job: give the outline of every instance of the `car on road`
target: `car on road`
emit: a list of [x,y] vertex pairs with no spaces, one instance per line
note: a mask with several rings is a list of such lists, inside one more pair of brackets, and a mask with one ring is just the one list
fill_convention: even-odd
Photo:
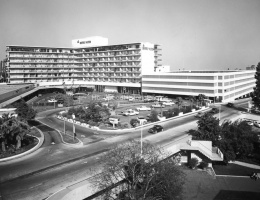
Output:
[[154,104],[153,103],[152,108],[164,108],[165,106],[165,105],[157,103],[158,104]]
[[124,116],[129,116],[138,115],[139,113],[139,112],[134,110],[130,110],[123,113]]
[[160,125],[155,125],[147,131],[150,133],[155,133],[162,132],[163,131],[163,127]]
[[254,126],[255,126],[259,128],[260,128],[260,122],[256,121],[253,122]]
[[139,111],[151,111],[151,108],[146,106],[140,106],[142,107],[137,107],[136,110]]
[[225,106],[230,107],[234,107],[234,104],[233,103],[229,103]]
[[163,105],[167,106],[171,106],[175,104],[174,102],[170,101],[165,101],[167,102],[163,102]]
[[255,123],[251,120],[249,119],[244,119],[244,120],[248,125],[253,126],[254,124]]
[[197,118],[201,118],[203,116],[203,112],[198,112],[197,115],[194,116]]
[[214,114],[219,112],[219,109],[217,108],[213,108],[208,112]]

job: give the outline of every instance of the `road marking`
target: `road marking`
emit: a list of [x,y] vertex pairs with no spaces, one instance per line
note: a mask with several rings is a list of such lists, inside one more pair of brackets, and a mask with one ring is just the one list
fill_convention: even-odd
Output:
[[81,164],[84,164],[89,163],[86,161]]
[[30,189],[32,189],[38,186],[42,185],[42,183],[38,184],[29,188]]

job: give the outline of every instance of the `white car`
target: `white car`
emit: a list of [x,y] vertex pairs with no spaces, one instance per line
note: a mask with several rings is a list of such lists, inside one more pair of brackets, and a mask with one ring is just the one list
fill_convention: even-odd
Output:
[[131,101],[135,101],[135,98],[132,98],[132,97],[127,100]]
[[75,121],[75,124],[79,124],[80,126],[81,122],[77,121]]
[[163,102],[163,105],[167,106],[171,106],[175,104],[175,103],[171,101],[166,101],[168,102]]
[[68,123],[69,122],[73,123],[73,119],[68,119]]
[[139,111],[151,111],[151,108],[150,107],[142,106],[137,108],[135,108]]
[[142,116],[140,116],[137,118],[141,126],[142,125],[143,125],[147,123],[147,119],[146,119]]
[[162,104],[163,105],[159,104],[155,104],[151,106],[154,108],[162,108],[160,107],[164,108],[166,106]]
[[123,115],[128,116],[138,115],[139,113],[139,112],[134,110],[131,110],[124,112]]
[[256,127],[260,128],[260,122],[256,121],[253,122]]

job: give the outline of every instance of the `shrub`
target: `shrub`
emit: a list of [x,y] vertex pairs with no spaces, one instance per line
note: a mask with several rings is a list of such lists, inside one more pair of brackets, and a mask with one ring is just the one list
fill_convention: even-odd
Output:
[[205,169],[203,168],[207,168],[209,164],[207,162],[203,161],[202,161],[199,166],[201,167],[199,168]]
[[191,158],[189,162],[189,166],[193,169],[194,168],[198,165],[198,159],[196,158]]
[[130,122],[131,126],[135,127],[139,124],[139,120],[138,119],[134,119],[134,118],[130,120]]

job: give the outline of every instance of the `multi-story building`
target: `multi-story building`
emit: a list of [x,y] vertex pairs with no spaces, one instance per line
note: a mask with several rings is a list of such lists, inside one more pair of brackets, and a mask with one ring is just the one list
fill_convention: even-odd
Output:
[[105,38],[100,38],[101,42],[98,37],[89,37],[91,38],[78,39],[72,41],[73,46],[78,46],[74,48],[34,47],[22,46],[7,46],[7,70],[9,83],[36,83],[43,86],[79,85],[82,87],[94,87],[98,91],[116,92],[125,93],[134,93],[136,94],[141,92],[141,78],[143,74],[152,73],[159,64],[159,45],[148,43],[133,43],[113,45],[99,45],[106,44]]
[[142,92],[149,94],[157,94],[187,96],[196,96],[199,94],[204,94],[213,100],[217,100],[225,102],[231,101],[237,98],[250,94],[255,86],[255,70],[239,70],[235,71],[175,71],[168,73],[159,72],[155,73],[148,73],[142,76]]

